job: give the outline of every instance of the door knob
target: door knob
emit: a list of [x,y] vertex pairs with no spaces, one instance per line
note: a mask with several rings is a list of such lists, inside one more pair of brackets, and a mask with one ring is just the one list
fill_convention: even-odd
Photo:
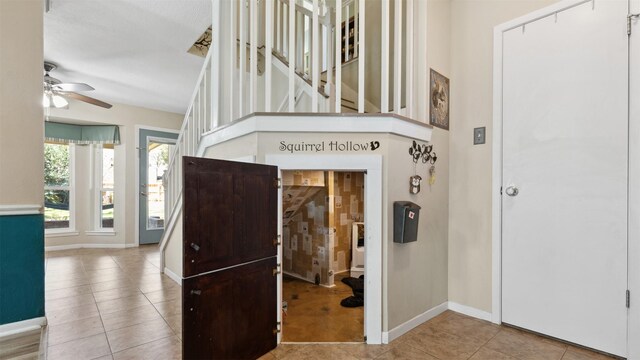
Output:
[[505,189],[505,193],[509,196],[513,197],[518,195],[519,191],[517,187],[513,186],[509,186]]

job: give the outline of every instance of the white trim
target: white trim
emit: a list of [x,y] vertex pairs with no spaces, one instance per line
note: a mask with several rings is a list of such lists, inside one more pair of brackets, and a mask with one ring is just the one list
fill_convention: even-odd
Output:
[[306,132],[327,133],[362,133],[365,126],[367,133],[389,133],[417,140],[427,141],[431,139],[432,126],[392,114],[338,114],[282,113],[255,113],[212,131],[204,134],[201,140],[197,154],[201,154],[209,147],[255,132],[287,132],[302,133]]
[[38,317],[30,319],[11,323],[0,325],[0,338],[17,334],[31,331],[40,329],[48,323],[46,317]]
[[159,244],[160,254],[160,267],[161,269],[165,268],[165,254],[168,243],[172,234],[175,229],[175,225],[179,217],[181,217],[182,213],[183,204],[182,203],[182,191],[178,196],[176,203],[167,223]]
[[0,216],[24,215],[28,215],[43,214],[44,210],[43,205],[37,204],[26,204],[24,205],[0,205]]
[[103,230],[99,231],[85,231],[85,235],[90,236],[115,236],[116,234],[116,232],[111,230]]
[[[365,281],[365,307],[364,311],[365,329],[368,344],[382,344],[382,269],[383,265],[382,256],[383,241],[382,220],[382,198],[383,194],[382,155],[355,155],[345,156],[337,154],[333,155],[297,155],[265,154],[265,164],[278,166],[280,170],[285,169],[296,170],[313,169],[366,171],[365,182],[365,222],[368,246],[365,255],[365,267],[367,274]],[[279,233],[281,233],[281,223],[279,223]],[[281,294],[282,290],[280,286],[278,290]],[[324,126],[331,128],[325,122]]]
[[428,321],[444,312],[448,309],[448,301],[441,304],[424,312],[405,322],[399,325],[387,332],[383,332],[382,337],[382,341],[385,345],[405,334],[413,329],[418,326]]
[[91,249],[122,249],[126,248],[139,247],[135,244],[104,244],[82,243],[78,244],[63,245],[51,246],[46,246],[44,251],[58,251],[76,249],[84,249],[82,248]]
[[172,280],[176,282],[178,285],[182,286],[182,278],[170,270],[169,268],[165,267],[164,268],[163,273],[167,276]]
[[[140,180],[139,167],[140,159],[138,152],[138,156],[135,156],[135,167],[134,171],[135,175],[135,183],[134,187],[135,205],[134,214],[135,212],[134,231],[134,240],[135,246],[139,246],[139,186]],[[134,128],[135,137],[134,142],[135,144],[134,151],[139,151],[140,143],[139,145],[140,130],[148,130],[153,131],[166,132],[180,135],[180,129],[170,129],[166,128],[142,125],[135,125]],[[124,192],[126,194],[126,187]],[[178,139],[176,139],[177,144]],[[195,92],[193,97],[195,96]]]
[[72,236],[78,236],[79,232],[72,229],[73,230],[65,229],[60,229],[63,231],[53,231],[57,229],[50,229],[50,231],[49,232],[45,232],[45,238],[67,237]]
[[448,309],[452,311],[482,320],[488,321],[492,321],[492,314],[488,312],[468,306],[460,304],[455,302],[449,301],[448,304]]

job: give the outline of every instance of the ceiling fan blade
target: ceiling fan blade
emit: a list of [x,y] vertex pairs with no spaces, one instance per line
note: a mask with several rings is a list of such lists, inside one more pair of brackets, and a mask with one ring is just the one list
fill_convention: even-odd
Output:
[[83,83],[58,83],[51,86],[56,90],[73,92],[80,91],[88,91],[95,90],[94,88],[87,84]]
[[98,106],[108,109],[112,107],[112,105],[97,99],[83,95],[73,92],[60,92],[61,95],[67,96],[74,99]]

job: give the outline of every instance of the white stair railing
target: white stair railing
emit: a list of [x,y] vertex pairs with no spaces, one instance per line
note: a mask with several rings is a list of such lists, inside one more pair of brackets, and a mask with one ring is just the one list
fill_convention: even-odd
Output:
[[[372,107],[365,99],[366,82],[376,78],[365,79],[366,42],[364,29],[366,24],[365,0],[254,0],[232,1],[212,0],[212,17],[213,39],[188,108],[176,145],[170,155],[169,167],[164,176],[165,188],[165,211],[168,220],[160,247],[163,252],[182,206],[182,156],[202,156],[199,152],[200,139],[220,127],[257,111],[341,112],[343,105],[343,91],[342,70],[343,64],[357,62],[357,86],[344,88],[354,94],[349,106],[361,113],[365,113],[365,103]],[[393,89],[393,112],[411,116],[413,55],[412,50],[413,0],[396,1],[393,21],[391,22],[389,0],[381,0],[382,37],[381,42],[381,99],[379,108],[382,113],[390,112],[389,95]],[[394,84],[390,87],[390,30],[392,24],[394,29]],[[300,109],[300,96],[311,96],[310,108]],[[406,83],[403,88],[401,72],[403,60],[406,64]],[[406,98],[406,108],[401,110],[402,92]],[[275,88],[287,88],[276,98]],[[280,71],[282,76],[275,80],[273,69]],[[404,11],[407,19],[406,30],[402,23]],[[280,59],[283,64],[272,64],[272,58]],[[402,50],[403,36],[408,47]],[[259,64],[259,55],[264,59],[264,64]],[[327,83],[321,86],[322,76]]]

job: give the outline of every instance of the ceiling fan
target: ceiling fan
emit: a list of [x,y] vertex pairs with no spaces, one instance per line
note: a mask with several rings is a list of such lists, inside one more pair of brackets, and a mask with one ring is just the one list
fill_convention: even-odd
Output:
[[44,72],[45,70],[44,81],[43,106],[47,108],[53,107],[58,108],[68,108],[68,102],[66,98],[71,98],[108,109],[112,107],[112,105],[97,99],[77,93],[78,92],[89,91],[94,90],[94,88],[84,83],[64,83],[57,79],[50,76],[49,72],[57,68],[57,65],[50,62],[44,62]]

